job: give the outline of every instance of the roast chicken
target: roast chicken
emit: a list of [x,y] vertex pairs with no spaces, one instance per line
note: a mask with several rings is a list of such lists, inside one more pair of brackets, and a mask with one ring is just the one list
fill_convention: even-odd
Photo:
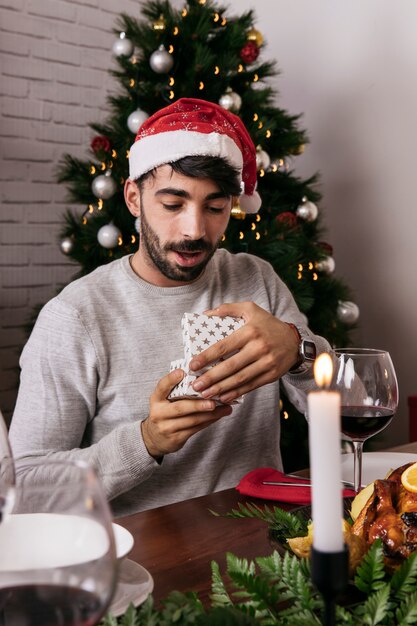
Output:
[[385,563],[388,570],[394,570],[413,552],[417,550],[417,493],[413,493],[405,489],[400,481],[403,471],[412,464],[408,463],[391,472],[386,479],[374,481],[374,490],[351,528],[351,532],[365,542],[366,550],[378,538],[382,539]]

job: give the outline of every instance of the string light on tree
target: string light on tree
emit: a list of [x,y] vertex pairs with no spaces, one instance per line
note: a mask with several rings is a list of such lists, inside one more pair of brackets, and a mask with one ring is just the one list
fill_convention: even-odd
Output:
[[297,207],[296,211],[296,215],[301,219],[305,220],[307,222],[312,222],[317,219],[318,215],[318,209],[316,205],[312,202],[308,200],[308,197],[304,196],[301,204]]
[[229,87],[226,90],[225,94],[222,95],[219,100],[219,105],[225,109],[236,113],[240,110],[242,102],[240,95],[235,92]]
[[134,47],[132,41],[127,38],[125,32],[121,32],[118,39],[114,42],[112,50],[114,55],[118,57],[121,56],[128,57],[132,55]]
[[166,27],[166,23],[163,15],[161,14],[158,19],[153,22],[153,29],[157,31],[164,31]]
[[289,171],[289,167],[285,160],[283,158],[279,159],[276,159],[272,160],[268,171],[275,172],[285,173]]
[[167,73],[172,69],[174,63],[174,59],[172,55],[165,49],[164,45],[160,45],[158,49],[151,54],[149,61],[151,69],[156,73],[160,74]]
[[92,183],[92,191],[95,196],[102,199],[106,200],[110,198],[114,195],[117,190],[117,185],[111,174],[111,170],[107,170],[105,174],[97,176]]
[[121,233],[119,229],[112,223],[100,227],[97,233],[97,237],[99,244],[103,247],[107,249],[111,249],[116,247],[121,237]]
[[338,301],[337,313],[339,320],[345,324],[349,325],[353,325],[358,321],[360,312],[358,306],[354,302],[348,301]]
[[128,128],[135,136],[139,129],[142,124],[149,116],[146,112],[138,108],[129,115],[127,119],[127,124]]

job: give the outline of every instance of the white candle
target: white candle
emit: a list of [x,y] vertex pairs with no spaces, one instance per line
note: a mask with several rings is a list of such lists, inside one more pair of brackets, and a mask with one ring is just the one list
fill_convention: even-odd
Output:
[[[343,550],[343,540],[342,523],[343,513],[341,485],[341,452],[340,448],[341,432],[341,405],[340,396],[338,392],[321,389],[308,394],[309,443],[312,492],[313,545],[316,550],[323,552],[338,552]],[[318,386],[323,387],[330,384],[333,369],[331,357],[325,353],[316,358],[314,369],[315,380]]]

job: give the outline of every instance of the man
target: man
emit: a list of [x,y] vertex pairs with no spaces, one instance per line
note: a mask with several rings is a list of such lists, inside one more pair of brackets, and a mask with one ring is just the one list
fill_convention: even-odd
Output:
[[[44,307],[21,357],[21,385],[9,435],[15,456],[46,456],[84,460],[95,466],[117,516],[234,486],[244,474],[258,466],[282,467],[279,449],[279,378],[283,380],[290,397],[302,410],[305,406],[305,392],[312,387],[311,365],[299,357],[305,338],[318,353],[330,349],[325,340],[311,334],[289,291],[266,262],[247,254],[232,255],[218,246],[229,220],[233,198],[240,194],[240,205],[248,212],[257,212],[261,202],[256,190],[256,155],[254,146],[240,119],[216,104],[184,98],[151,116],[141,127],[130,153],[130,176],[125,187],[126,204],[133,215],[141,220],[139,251],[100,268],[69,285]],[[184,375],[182,369],[167,373],[170,361],[177,359],[183,351],[180,326],[184,311],[241,317],[246,324],[193,359],[190,366],[196,371],[223,356],[231,355],[195,379],[193,386],[203,397],[170,401],[167,396]],[[229,404],[245,393],[244,404]],[[212,396],[219,396],[224,405],[218,406]]]

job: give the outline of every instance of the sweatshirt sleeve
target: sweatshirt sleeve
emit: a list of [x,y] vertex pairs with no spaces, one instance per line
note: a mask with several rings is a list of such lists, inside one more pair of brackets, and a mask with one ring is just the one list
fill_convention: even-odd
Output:
[[160,466],[148,453],[141,437],[140,421],[122,423],[91,446],[86,441],[86,431],[96,415],[97,389],[100,374],[98,361],[92,341],[76,310],[55,298],[43,308],[21,356],[21,379],[17,401],[9,433],[13,453],[16,459],[24,457],[43,457],[85,461],[95,468],[103,484],[106,496],[110,500],[148,478]]

